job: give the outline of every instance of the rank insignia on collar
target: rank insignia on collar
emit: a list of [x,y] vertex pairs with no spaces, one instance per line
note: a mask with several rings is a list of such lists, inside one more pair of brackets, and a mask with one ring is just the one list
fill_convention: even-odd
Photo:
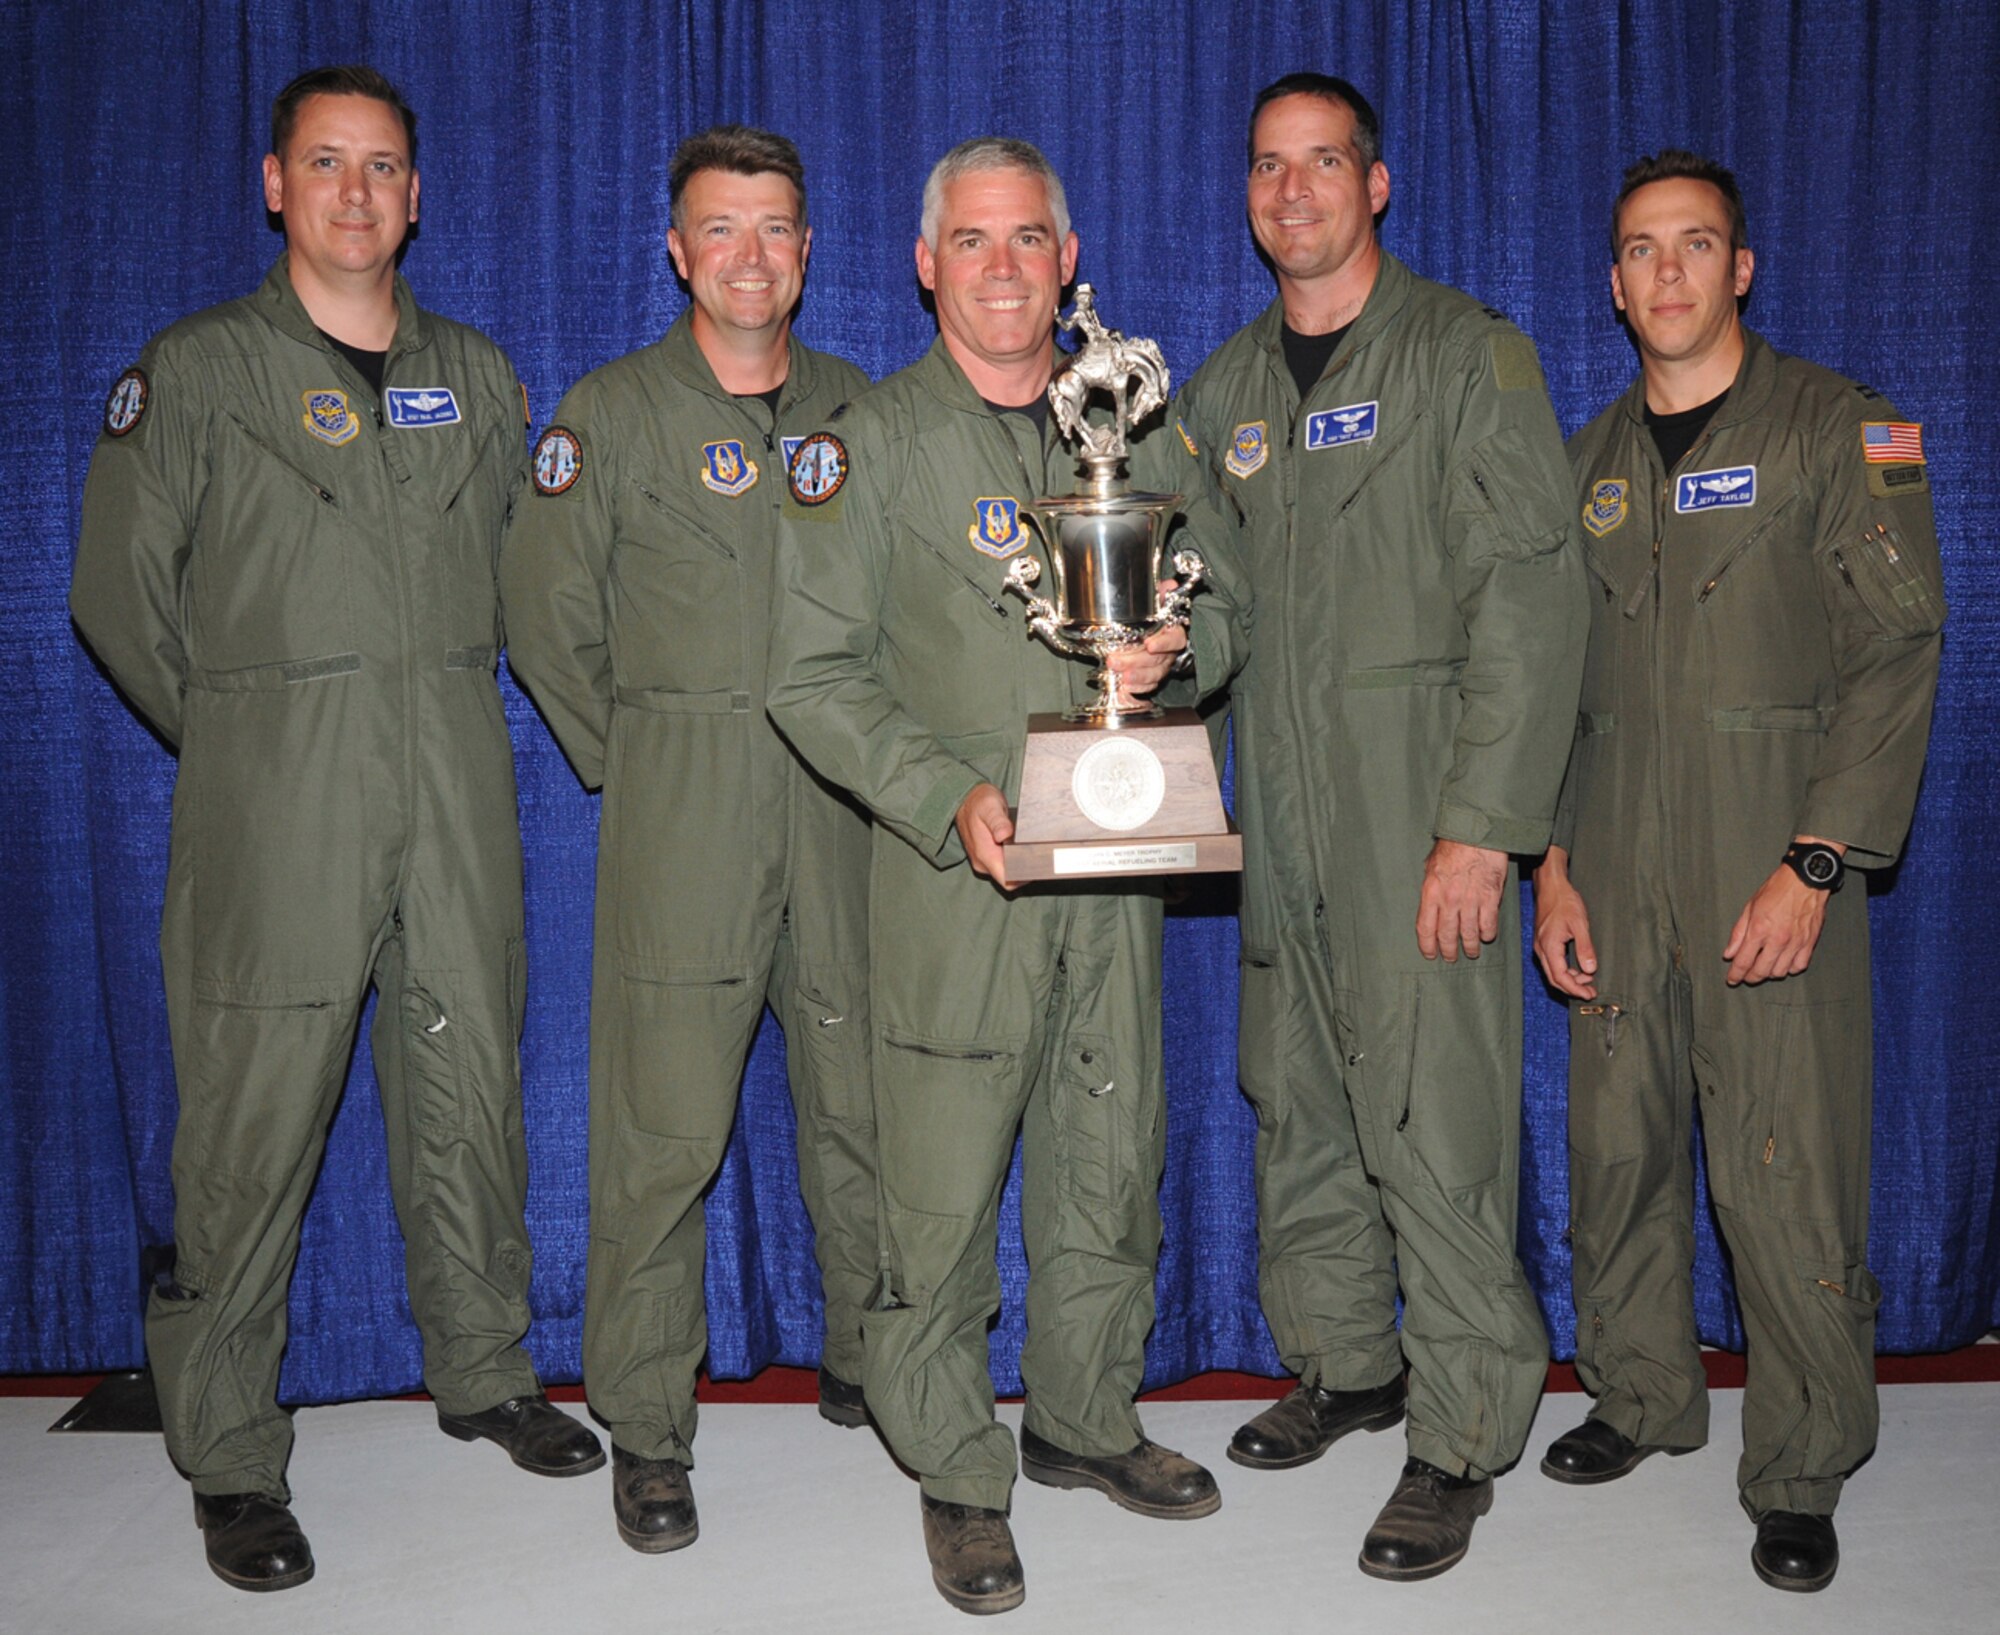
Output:
[[553,425],[546,429],[537,445],[533,459],[533,479],[538,493],[550,496],[561,495],[576,483],[585,463],[580,439],[576,433],[561,425]]
[[848,458],[844,445],[839,438],[828,432],[818,432],[802,440],[788,464],[788,483],[792,498],[801,506],[818,506],[830,501],[843,487],[848,474]]
[[114,384],[106,402],[103,421],[105,432],[114,437],[123,437],[138,425],[145,412],[149,399],[149,382],[143,370],[135,365],[125,371]]
[[1268,457],[1267,424],[1262,421],[1237,425],[1232,435],[1231,445],[1224,459],[1225,468],[1232,474],[1240,478],[1247,478],[1263,467]]
[[384,393],[388,422],[396,428],[424,428],[458,423],[461,419],[459,405],[449,387],[390,388]]
[[1315,412],[1307,416],[1305,447],[1309,451],[1374,441],[1376,436],[1379,402],[1369,402]]
[[704,444],[702,450],[704,468],[701,474],[701,483],[711,491],[731,497],[739,496],[755,485],[760,475],[759,465],[745,457],[742,441],[733,439]]
[[1029,537],[1019,515],[1019,503],[1014,497],[978,497],[972,503],[974,520],[968,531],[968,539],[976,549],[992,557],[1003,558],[1017,553],[1029,543]]
[[1190,457],[1199,459],[1199,450],[1194,440],[1188,430],[1183,419],[1177,417],[1175,421],[1175,428]]
[[305,407],[302,423],[308,432],[330,445],[339,446],[352,441],[358,434],[360,428],[359,419],[349,406],[346,393],[338,388],[303,392],[301,397]]
[[1626,521],[1628,510],[1629,479],[1620,478],[1600,481],[1593,485],[1589,502],[1581,513],[1584,526],[1594,536],[1603,537]]
[[1717,508],[1753,506],[1756,498],[1756,466],[1751,465],[1682,474],[1675,483],[1675,513],[1686,514]]

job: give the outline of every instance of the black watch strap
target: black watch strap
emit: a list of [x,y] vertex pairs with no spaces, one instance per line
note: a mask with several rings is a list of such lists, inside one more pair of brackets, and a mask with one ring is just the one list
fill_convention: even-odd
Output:
[[1816,843],[1795,842],[1784,853],[1783,862],[1809,887],[1831,893],[1840,889],[1846,871],[1843,857],[1833,847]]

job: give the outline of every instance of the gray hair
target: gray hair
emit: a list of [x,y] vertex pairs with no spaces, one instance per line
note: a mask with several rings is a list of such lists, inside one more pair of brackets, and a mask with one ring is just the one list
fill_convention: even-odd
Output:
[[1065,191],[1060,178],[1039,148],[1019,139],[989,136],[971,139],[957,145],[936,162],[927,179],[922,198],[921,237],[934,255],[938,248],[938,230],[945,189],[966,174],[1015,169],[1040,178],[1045,185],[1058,241],[1068,238],[1071,226]]

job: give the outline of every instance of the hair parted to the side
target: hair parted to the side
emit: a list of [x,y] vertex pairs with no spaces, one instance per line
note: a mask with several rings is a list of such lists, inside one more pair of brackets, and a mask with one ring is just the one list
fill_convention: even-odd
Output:
[[1705,182],[1717,188],[1726,207],[1731,253],[1747,247],[1747,225],[1742,197],[1734,173],[1720,164],[1686,149],[1668,148],[1655,155],[1644,155],[1627,168],[1611,210],[1610,241],[1612,259],[1615,264],[1620,254],[1619,220],[1623,205],[1634,192],[1651,183],[1673,179],[1690,179]]
[[676,148],[669,165],[670,224],[678,231],[684,230],[682,202],[688,182],[701,171],[716,170],[742,175],[781,174],[792,184],[797,201],[800,228],[807,224],[806,193],[803,162],[794,142],[769,130],[740,124],[716,125],[687,138]]
[[416,115],[394,84],[378,70],[366,65],[352,64],[314,68],[296,77],[281,90],[272,106],[270,151],[282,161],[304,102],[313,95],[358,95],[381,101],[397,114],[403,124],[410,163],[414,169],[417,153]]
[[1028,142],[1013,138],[990,136],[970,139],[955,146],[934,164],[923,190],[920,234],[934,255],[945,188],[967,174],[1000,170],[1019,170],[1040,178],[1045,183],[1057,241],[1067,239],[1071,225],[1064,187],[1053,167],[1040,150]]
[[1303,71],[1286,75],[1264,87],[1254,99],[1249,121],[1247,143],[1250,162],[1255,160],[1255,130],[1259,115],[1269,103],[1285,96],[1306,95],[1347,106],[1354,115],[1354,145],[1368,168],[1381,160],[1381,123],[1375,108],[1356,87],[1344,79],[1316,72]]

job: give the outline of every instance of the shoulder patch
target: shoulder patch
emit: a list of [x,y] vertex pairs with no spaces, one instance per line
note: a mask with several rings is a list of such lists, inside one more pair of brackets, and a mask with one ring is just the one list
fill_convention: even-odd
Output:
[[106,433],[114,437],[123,437],[132,431],[142,420],[150,399],[149,379],[143,370],[135,364],[119,376],[107,397],[103,417],[103,426]]
[[1492,335],[1489,340],[1489,351],[1497,388],[1504,392],[1543,388],[1543,377],[1534,343],[1517,330],[1511,330]]
[[1175,424],[1176,430],[1190,457],[1200,459],[1200,451],[1188,430],[1183,419],[1176,417]]
[[1877,401],[1881,399],[1881,394],[1873,388],[1867,385],[1859,383],[1854,383],[1854,389],[1864,400]]
[[1926,462],[1923,450],[1920,424],[1904,422],[1870,422],[1861,424],[1860,430],[1863,459],[1870,464],[1909,464],[1922,467]]
[[1868,466],[1867,476],[1869,492],[1874,498],[1885,499],[1921,493],[1927,490],[1928,484],[1925,468],[1920,464],[1883,464]]
[[[788,484],[792,498],[802,506],[822,506],[839,493],[847,478],[849,468],[847,452],[841,440],[828,431],[811,434],[800,443],[788,468]],[[836,410],[834,418],[842,411]]]
[[582,444],[579,435],[562,425],[553,425],[545,430],[537,445],[533,459],[533,478],[537,491],[548,496],[560,495],[573,486],[580,476],[585,463]]

